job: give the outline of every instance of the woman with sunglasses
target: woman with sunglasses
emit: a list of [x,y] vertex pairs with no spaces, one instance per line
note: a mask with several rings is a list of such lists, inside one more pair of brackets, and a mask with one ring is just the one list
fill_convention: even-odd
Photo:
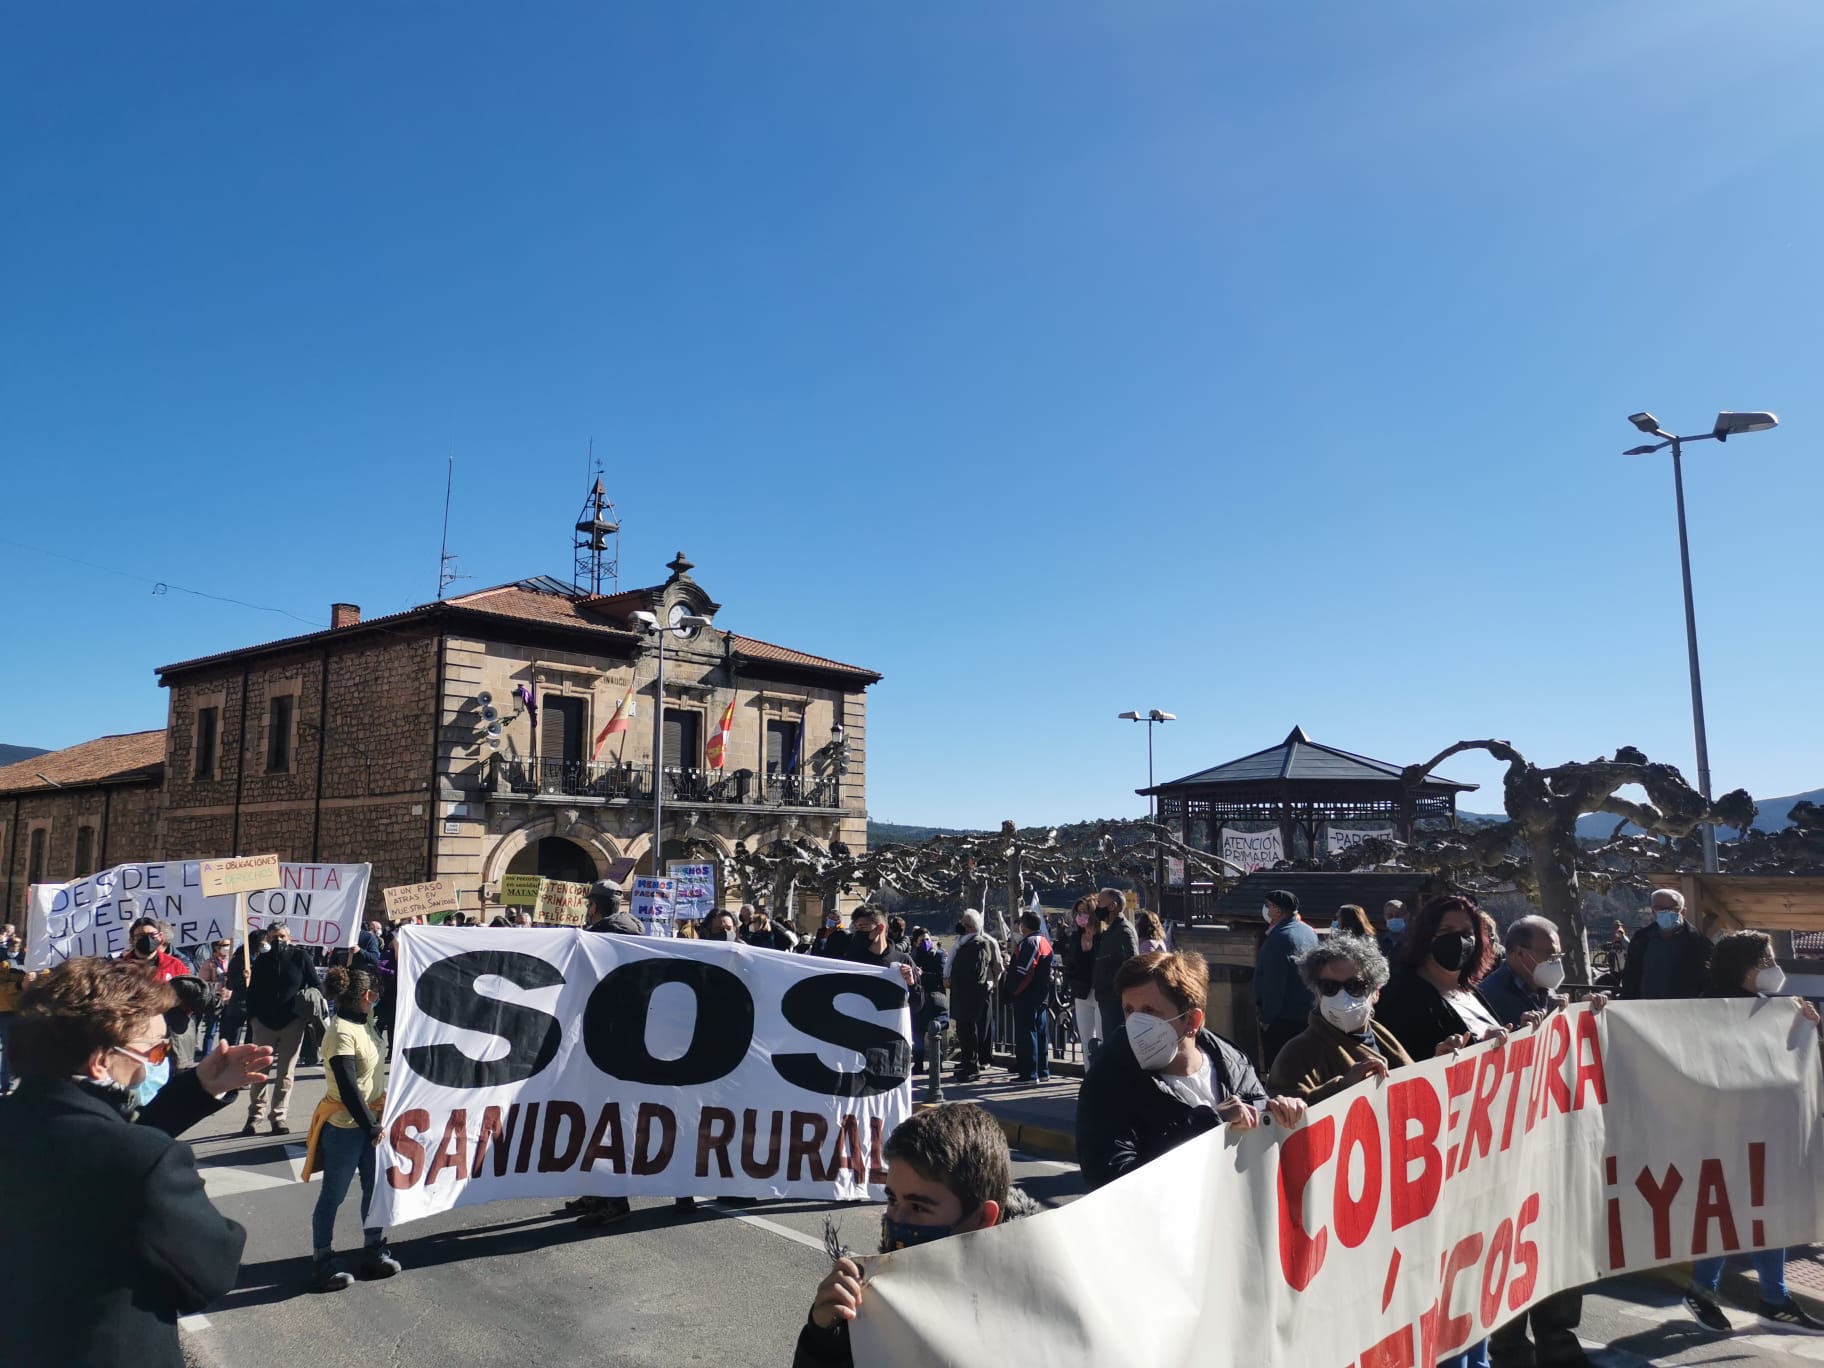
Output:
[[1506,1035],[1498,1015],[1474,985],[1487,975],[1495,963],[1493,925],[1470,898],[1458,895],[1431,898],[1409,924],[1399,950],[1397,967],[1377,1006],[1377,1016],[1415,1061],[1448,1054],[1476,1043]]
[[122,1364],[182,1368],[176,1317],[199,1311],[233,1287],[245,1238],[244,1229],[215,1211],[206,1194],[189,1147],[173,1137],[227,1104],[229,1093],[261,1075],[272,1059],[270,1048],[219,1046],[195,1068],[178,1072],[144,1109],[136,1105],[139,1084],[170,1055],[164,1015],[175,1003],[173,989],[133,961],[83,958],[42,974],[22,993],[10,1036],[21,1087],[0,1102],[0,1264],[7,1269],[9,1299],[40,1312],[11,1318],[0,1357],[11,1368],[74,1368]]
[[1295,964],[1315,1003],[1307,1029],[1287,1043],[1276,1057],[1267,1084],[1273,1094],[1299,1097],[1313,1105],[1358,1083],[1413,1063],[1396,1037],[1373,1018],[1375,1005],[1390,976],[1386,960],[1373,940],[1359,935],[1335,934],[1296,957]]

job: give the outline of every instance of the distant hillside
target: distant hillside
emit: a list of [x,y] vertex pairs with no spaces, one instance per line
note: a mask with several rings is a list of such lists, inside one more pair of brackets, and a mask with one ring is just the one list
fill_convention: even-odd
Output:
[[13,764],[49,752],[44,748],[0,743],[0,766]]
[[[1791,795],[1757,800],[1758,811],[1754,829],[1765,831],[1775,831],[1790,825],[1788,814],[1795,804],[1802,801],[1824,804],[1824,788]],[[1605,814],[1587,814],[1577,824],[1577,836],[1589,840],[1606,840],[1614,830],[1618,819]],[[1496,815],[1464,812],[1459,817],[1465,826],[1475,826],[1502,820]]]
[[915,844],[939,835],[955,835],[980,834],[971,829],[945,828],[906,824],[899,824],[870,820],[868,824],[868,840],[870,849],[887,844]]

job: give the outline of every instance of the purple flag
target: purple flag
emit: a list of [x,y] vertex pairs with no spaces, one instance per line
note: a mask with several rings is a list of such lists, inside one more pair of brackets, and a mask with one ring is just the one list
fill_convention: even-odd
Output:
[[521,683],[516,686],[515,694],[523,703],[534,725],[536,724],[537,712],[537,702],[532,689],[526,683]]

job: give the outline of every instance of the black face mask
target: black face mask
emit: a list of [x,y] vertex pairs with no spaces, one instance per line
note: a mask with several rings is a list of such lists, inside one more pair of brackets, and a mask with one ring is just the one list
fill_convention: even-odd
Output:
[[955,925],[954,930],[955,934],[960,935],[967,934],[967,929],[965,925],[959,922]]
[[158,951],[159,943],[155,937],[150,935],[142,935],[135,939],[134,946],[136,953],[142,957],[151,957]]
[[1469,960],[1474,951],[1475,939],[1471,933],[1446,933],[1433,940],[1430,950],[1431,957],[1441,968],[1451,972],[1459,972]]
[[710,930],[702,933],[700,938],[705,940],[718,941],[728,941],[733,938],[727,930]]

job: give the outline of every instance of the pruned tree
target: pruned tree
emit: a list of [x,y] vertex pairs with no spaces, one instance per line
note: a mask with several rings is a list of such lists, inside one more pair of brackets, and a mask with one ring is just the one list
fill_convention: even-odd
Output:
[[[1426,763],[1404,769],[1401,782],[1413,787],[1451,756],[1478,749],[1507,764],[1502,793],[1508,820],[1475,831],[1434,833],[1410,844],[1405,855],[1412,866],[1455,877],[1474,870],[1507,881],[1529,896],[1560,929],[1570,979],[1588,982],[1589,964],[1580,881],[1595,852],[1585,852],[1576,835],[1577,818],[1589,813],[1608,813],[1673,846],[1676,854],[1690,860],[1695,852],[1694,834],[1705,821],[1740,829],[1751,827],[1755,811],[1752,798],[1741,789],[1708,803],[1673,766],[1651,762],[1640,750],[1624,746],[1614,756],[1550,767],[1536,766],[1505,740],[1477,740],[1456,742]],[[1645,791],[1648,800],[1640,803],[1620,796],[1620,790],[1636,786]]]

